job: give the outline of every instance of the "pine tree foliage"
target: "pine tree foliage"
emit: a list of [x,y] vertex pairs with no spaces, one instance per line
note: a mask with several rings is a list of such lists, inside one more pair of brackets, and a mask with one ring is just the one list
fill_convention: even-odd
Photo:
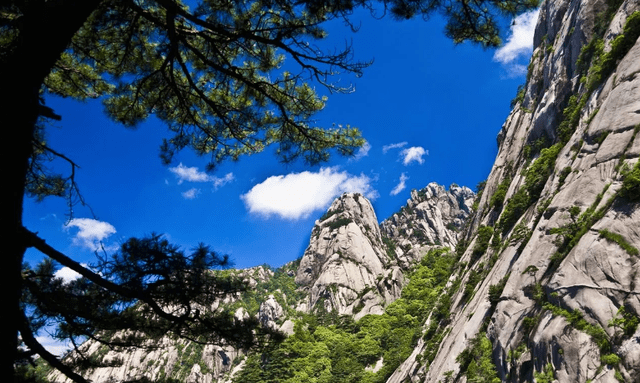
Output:
[[[79,383],[83,378],[44,349],[36,340],[37,330],[50,323],[60,324],[58,335],[71,339],[91,338],[115,329],[167,331],[201,340],[201,327],[219,336],[231,336],[234,325],[229,317],[207,317],[197,306],[209,304],[216,288],[230,293],[241,287],[212,277],[207,269],[224,263],[204,245],[187,254],[155,236],[127,241],[114,258],[102,258],[93,269],[80,265],[25,228],[22,219],[24,197],[65,196],[71,205],[82,200],[75,182],[76,163],[46,144],[47,122],[63,118],[43,103],[47,95],[56,95],[82,100],[100,97],[110,118],[133,128],[152,114],[165,123],[170,132],[161,149],[162,160],[168,164],[179,150],[189,148],[209,159],[209,171],[221,162],[262,151],[273,144],[281,161],[300,159],[312,164],[327,160],[332,152],[349,155],[365,142],[357,129],[350,127],[328,128],[316,126],[312,116],[324,107],[326,99],[317,93],[314,84],[332,92],[350,92],[352,88],[335,83],[338,74],[360,75],[370,63],[354,61],[350,45],[340,51],[322,51],[316,43],[327,35],[321,24],[338,17],[346,21],[357,8],[380,10],[400,19],[443,13],[448,21],[445,33],[458,42],[469,40],[489,47],[499,44],[497,20],[500,14],[513,15],[536,6],[538,0],[427,0],[301,0],[203,0],[186,3],[178,0],[7,0],[0,5],[0,104],[12,135],[3,151],[3,163],[10,164],[5,180],[8,199],[2,206],[2,219],[8,222],[5,263],[0,270],[0,277],[9,286],[1,299],[10,319],[0,334],[3,351],[2,375],[13,381],[17,361],[36,353]],[[59,264],[82,274],[83,278],[66,285],[52,276]],[[27,248],[36,248],[49,259],[34,269],[22,264]],[[47,161],[55,158],[67,161],[71,169],[68,175],[53,174],[47,167]],[[243,338],[236,340],[247,345],[254,341]]]

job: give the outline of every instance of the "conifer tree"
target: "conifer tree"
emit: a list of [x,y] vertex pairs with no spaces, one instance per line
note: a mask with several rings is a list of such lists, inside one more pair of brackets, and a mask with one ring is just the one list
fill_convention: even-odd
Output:
[[[115,313],[126,313],[134,307],[144,307],[161,327],[187,337],[198,333],[199,325],[224,335],[229,328],[216,318],[203,318],[198,310],[186,303],[179,312],[167,312],[167,307],[200,297],[206,302],[212,296],[202,295],[203,287],[218,284],[205,270],[223,262],[204,245],[186,255],[157,236],[137,240],[135,255],[125,247],[112,259],[104,259],[102,274],[85,268],[55,249],[22,224],[24,195],[41,199],[48,196],[77,197],[74,177],[75,163],[45,143],[46,123],[63,118],[45,105],[46,96],[51,94],[78,99],[102,98],[109,117],[133,128],[152,113],[165,123],[170,133],[162,147],[162,159],[168,163],[176,152],[188,147],[209,159],[209,171],[224,160],[259,152],[269,145],[277,145],[279,157],[286,162],[301,158],[312,164],[326,160],[332,150],[348,156],[364,142],[357,128],[327,129],[313,125],[312,117],[326,102],[316,94],[310,83],[322,84],[334,92],[350,91],[334,84],[332,79],[339,71],[360,75],[368,63],[353,61],[350,47],[338,52],[321,52],[313,42],[326,36],[321,24],[334,18],[347,18],[357,8],[383,8],[399,20],[441,12],[448,20],[445,33],[456,42],[470,40],[489,47],[499,44],[497,14],[513,15],[536,6],[538,0],[299,0],[201,0],[191,7],[178,0],[6,0],[0,6],[0,99],[7,144],[1,152],[8,170],[4,183],[9,196],[2,206],[2,219],[9,224],[4,228],[5,260],[0,275],[7,287],[1,297],[9,322],[4,324],[0,339],[4,355],[0,373],[12,381],[16,361],[26,354],[39,354],[78,382],[83,379],[52,356],[35,340],[34,331],[52,317],[58,318],[68,336],[91,335],[110,326],[148,329],[153,326],[125,314],[120,322],[115,321]],[[81,274],[84,278],[68,286],[52,278],[54,267],[50,260],[35,269],[23,268],[22,261],[27,248],[35,248],[52,260]],[[72,170],[68,175],[50,174],[45,162],[52,157],[68,161]],[[167,273],[153,262],[166,267],[179,265],[190,272],[191,284],[178,284],[177,274]],[[93,312],[84,306],[89,298],[107,306]],[[233,290],[239,286],[217,286]],[[25,343],[24,353],[17,339]]]

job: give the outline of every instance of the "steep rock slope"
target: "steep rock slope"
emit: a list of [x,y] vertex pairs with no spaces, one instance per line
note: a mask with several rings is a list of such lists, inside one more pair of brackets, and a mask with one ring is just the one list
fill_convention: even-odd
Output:
[[459,273],[463,286],[453,298],[451,322],[432,362],[423,365],[417,356],[429,352],[420,343],[412,356],[393,375],[389,382],[414,381],[522,381],[595,382],[640,381],[640,331],[638,327],[640,308],[640,259],[637,252],[640,247],[640,168],[637,161],[640,154],[640,4],[635,0],[546,0],[542,4],[535,36],[535,47],[526,83],[515,101],[516,105],[499,134],[499,152],[480,199],[464,245],[468,245],[461,259],[467,266]]
[[441,185],[431,184],[421,190],[412,192],[412,197],[401,211],[378,226],[376,215],[369,201],[358,193],[346,193],[333,202],[327,212],[316,224],[312,232],[310,243],[301,260],[296,276],[296,281],[308,294],[308,300],[297,309],[308,312],[322,310],[327,312],[336,311],[341,315],[354,315],[356,320],[367,314],[382,314],[385,306],[398,298],[405,283],[405,272],[417,262],[427,247],[437,244],[455,247],[458,232],[469,213],[471,204],[475,195],[470,189],[454,186],[448,191]]
[[476,196],[469,188],[456,185],[451,185],[448,190],[443,186],[436,183],[431,183],[421,190],[412,190],[411,197],[400,211],[382,222],[380,226],[383,236],[393,240],[397,245],[396,253],[404,268],[408,268],[415,263],[424,252],[424,247],[441,246],[453,248],[457,246],[459,233],[471,212],[472,206]]

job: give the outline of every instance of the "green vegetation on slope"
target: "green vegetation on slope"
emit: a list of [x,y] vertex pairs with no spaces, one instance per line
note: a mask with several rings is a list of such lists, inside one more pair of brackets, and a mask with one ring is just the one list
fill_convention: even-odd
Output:
[[[433,249],[424,256],[421,262],[411,274],[409,283],[403,290],[401,298],[390,304],[382,315],[368,315],[355,322],[349,317],[334,317],[330,323],[321,323],[312,315],[303,315],[296,321],[293,334],[280,344],[262,353],[248,356],[244,369],[234,378],[236,382],[260,383],[265,382],[384,382],[403,361],[410,355],[423,331],[422,327],[429,313],[435,311],[430,329],[429,339],[441,339],[438,323],[448,320],[448,298],[444,288],[454,268],[457,257],[447,249]],[[383,361],[382,367],[375,372],[371,369],[379,361]],[[429,354],[420,359],[430,361]]]

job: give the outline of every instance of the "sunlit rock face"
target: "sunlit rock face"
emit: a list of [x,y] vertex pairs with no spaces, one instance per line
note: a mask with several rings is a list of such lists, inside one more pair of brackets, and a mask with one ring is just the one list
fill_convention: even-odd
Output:
[[303,256],[296,277],[296,282],[309,292],[309,299],[300,306],[300,310],[310,312],[324,311],[352,315],[357,319],[367,314],[380,314],[388,304],[398,298],[405,283],[405,273],[429,247],[444,245],[455,247],[457,236],[469,212],[475,195],[470,189],[454,186],[448,191],[442,186],[433,183],[421,190],[412,192],[412,197],[401,211],[379,225],[374,211],[369,201],[358,193],[347,193],[335,200],[326,213],[316,224],[312,232],[310,243]]
[[[601,72],[602,62],[590,62],[589,52],[599,52],[587,43],[601,39],[602,54],[609,51],[627,23],[640,8],[638,0],[615,1],[593,0],[547,0],[542,3],[535,35],[534,50],[524,92],[498,134],[499,150],[465,237],[469,245],[460,261],[469,263],[459,274],[463,287],[473,272],[485,271],[486,276],[473,287],[473,298],[465,302],[460,291],[455,295],[450,325],[433,361],[427,365],[418,362],[416,356],[424,352],[420,343],[414,353],[391,377],[390,382],[415,381],[435,382],[467,380],[458,358],[478,334],[486,334],[492,345],[491,357],[498,378],[503,381],[519,382],[548,379],[559,382],[640,382],[640,330],[632,325],[640,313],[640,259],[637,254],[640,244],[640,205],[619,193],[640,155],[640,41],[636,33],[624,52],[613,58],[611,72]],[[492,245],[477,261],[472,258],[478,230],[482,226],[493,227]],[[489,287],[499,285],[502,279],[504,284],[498,299],[490,304]],[[601,82],[592,80],[601,73]],[[533,181],[538,183],[534,194]]]
[[414,264],[424,252],[425,248],[436,246],[444,246],[454,249],[458,242],[458,238],[471,211],[472,205],[476,196],[469,188],[451,185],[448,190],[443,186],[436,183],[430,183],[424,189],[411,191],[411,198],[401,210],[382,222],[380,225],[383,236],[392,240],[396,245],[396,251],[401,265],[406,269]]
[[296,275],[296,282],[309,292],[309,299],[298,308],[303,311],[313,312],[318,310],[331,312],[335,310],[339,314],[354,314],[358,317],[370,313],[382,313],[385,305],[399,296],[403,283],[403,277],[394,257],[387,253],[380,231],[375,213],[369,201],[359,194],[348,193],[343,195],[334,201],[326,213],[316,224],[312,232],[310,243],[303,256]]

